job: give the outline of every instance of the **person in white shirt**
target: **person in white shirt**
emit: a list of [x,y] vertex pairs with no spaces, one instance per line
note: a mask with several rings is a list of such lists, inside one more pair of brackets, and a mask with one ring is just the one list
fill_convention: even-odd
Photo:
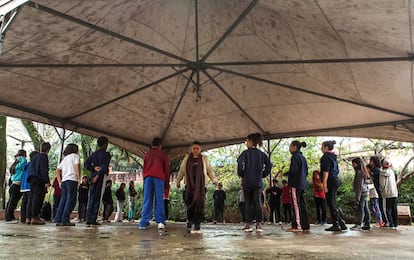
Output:
[[57,168],[56,171],[56,176],[59,183],[62,189],[62,194],[61,199],[58,210],[54,219],[56,226],[75,226],[75,223],[70,223],[70,215],[74,208],[76,204],[77,196],[77,188],[80,182],[81,184],[80,169],[80,158],[78,152],[78,145],[70,143],[72,144],[68,144],[63,153],[64,158]]

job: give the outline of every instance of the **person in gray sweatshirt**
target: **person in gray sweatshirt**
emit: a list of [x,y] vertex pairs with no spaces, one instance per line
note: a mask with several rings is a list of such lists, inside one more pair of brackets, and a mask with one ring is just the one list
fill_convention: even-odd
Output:
[[[369,182],[369,173],[366,168],[361,158],[359,157],[352,160],[352,165],[355,171],[354,181],[353,182],[353,186],[356,197],[356,204],[358,208],[358,215],[356,224],[350,229],[354,231],[365,230],[370,230],[370,215],[367,198],[369,194],[369,190],[368,186]],[[365,224],[362,227],[362,222]]]
[[383,159],[381,163],[382,164],[382,168],[379,179],[381,193],[383,200],[383,206],[386,212],[385,217],[387,223],[383,228],[397,229],[398,224],[397,219],[397,206],[398,190],[396,182],[396,177],[394,172],[391,167],[391,164],[387,160]]

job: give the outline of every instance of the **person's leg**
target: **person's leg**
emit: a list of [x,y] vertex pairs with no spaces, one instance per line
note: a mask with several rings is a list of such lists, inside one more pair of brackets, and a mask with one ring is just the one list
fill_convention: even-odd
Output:
[[263,221],[263,214],[261,198],[261,191],[258,189],[253,191],[253,206],[255,209],[255,211],[256,227],[259,223],[260,225]]
[[283,210],[284,222],[287,223],[287,213],[288,215],[287,210],[288,209],[287,204],[284,203],[283,206]]
[[43,183],[35,178],[32,178],[30,184],[31,182],[31,188],[32,198],[31,202],[32,208],[31,212],[32,220],[33,223],[33,219],[37,219],[36,220],[40,219],[40,212],[43,202],[45,194],[44,191],[45,187]]
[[364,201],[364,224],[365,228],[370,228],[370,213],[368,205],[367,196],[365,196]]
[[10,197],[9,199],[8,206],[6,210],[6,221],[11,221],[16,219],[14,213],[14,212],[21,197],[20,186],[21,185],[13,184],[10,186],[9,193]]
[[292,221],[292,228],[295,229],[302,229],[300,221],[300,215],[299,202],[298,191],[296,188],[292,187],[292,199],[293,211],[292,209],[294,219]]
[[[380,203],[381,204],[384,211],[383,218],[387,226],[391,225],[390,224],[390,220],[386,209],[387,209],[387,200],[386,198],[382,198],[382,202],[381,200]],[[381,207],[381,206],[380,204],[380,209]]]
[[[61,183],[61,196],[53,195],[53,214],[54,214],[53,218],[55,223],[64,223],[62,219],[63,214],[64,212],[65,206],[67,202],[68,192],[68,188],[67,181]],[[56,210],[55,207],[55,206],[57,206]]]
[[281,203],[279,199],[278,201],[276,201],[275,209],[276,211],[275,210],[276,214],[276,220],[277,222],[281,222],[282,221],[281,212]]
[[27,198],[28,202],[27,200],[26,213],[26,223],[30,223],[30,222],[32,218],[32,192],[30,191],[28,192],[27,193]]
[[244,190],[245,202],[245,216],[246,220],[245,223],[251,225],[253,221],[253,200],[253,190]]
[[[193,224],[194,224],[196,216],[194,210],[195,209],[194,206],[190,206],[191,202],[193,198],[193,194],[189,193],[187,198],[185,200],[186,207],[187,213],[187,229],[191,229]],[[185,198],[185,195],[184,196]]]
[[219,209],[217,204],[215,202],[214,205],[214,223],[218,223],[216,222],[219,221],[219,215],[218,217],[219,213]]
[[322,224],[326,224],[327,220],[326,213],[326,200],[323,198],[321,198],[321,209],[322,217],[321,222],[322,220]]
[[133,217],[133,213],[132,211],[133,209],[133,204],[132,206],[133,201],[133,197],[129,196],[128,199],[128,218],[129,222]]
[[109,204],[107,203],[103,203],[103,218],[101,218],[105,221],[108,220],[109,214],[108,215],[109,209]]
[[140,223],[140,227],[145,227],[149,226],[149,222],[152,216],[153,208],[153,201],[154,191],[153,178],[151,177],[146,177],[144,180],[144,197],[142,209],[142,215]]
[[169,218],[169,199],[165,199],[167,198],[163,199],[164,203],[165,219],[168,220]]
[[321,207],[320,198],[318,197],[314,197],[314,200],[316,208],[317,222],[319,225],[322,221],[321,220]]
[[103,177],[99,177],[97,181],[94,186],[95,186],[93,201],[91,207],[91,213],[90,218],[91,224],[96,224],[99,211],[100,204],[101,200],[102,188],[104,178]]
[[378,190],[377,189],[378,197],[378,201],[381,217],[383,221],[383,222],[387,223],[388,222],[387,219],[386,213],[384,205],[385,203],[385,199],[383,199],[380,191]]
[[70,216],[75,207],[76,203],[77,189],[77,182],[68,180],[70,181],[65,181],[66,185],[66,199],[64,202],[62,197],[62,201],[65,204],[62,216],[62,223],[69,223],[70,221]]
[[28,195],[28,192],[24,192],[23,194],[22,192],[22,196],[21,213],[20,222],[23,223],[25,223],[26,222],[27,214]]
[[301,226],[303,230],[309,230],[310,228],[308,214],[305,197],[305,192],[306,191],[302,190],[298,192],[299,197],[299,201],[298,199],[299,204],[300,216],[300,220]]
[[274,223],[275,223],[275,219],[274,218],[276,207],[275,208],[275,203],[270,202],[269,204],[270,210],[270,218],[269,222]]
[[393,227],[397,227],[398,225],[398,220],[397,203],[397,198],[392,198],[392,215],[391,213],[393,220]]
[[165,184],[163,180],[156,178],[154,178],[153,183],[154,183],[154,187],[155,213],[155,219],[156,223],[159,223],[166,224],[165,221],[166,220],[165,213],[164,199],[163,198]]
[[365,203],[362,198],[364,197],[362,196],[361,196],[358,202],[357,207],[357,217],[356,226],[360,226],[361,228],[364,217],[364,205]]
[[121,210],[120,207],[121,207],[120,203],[121,203],[118,199],[117,202],[117,210],[114,221],[116,221],[114,222],[120,221],[120,217],[121,213],[120,214]]

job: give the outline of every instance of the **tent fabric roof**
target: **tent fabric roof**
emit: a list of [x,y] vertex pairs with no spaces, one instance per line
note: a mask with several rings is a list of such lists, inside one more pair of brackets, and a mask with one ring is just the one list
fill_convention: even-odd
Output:
[[412,15],[413,8],[410,1],[396,0],[360,1],[356,0],[278,1],[213,0],[209,1],[179,0],[101,1],[35,0],[22,7],[7,32],[0,60],[0,113],[50,124],[96,136],[107,135],[113,143],[141,155],[154,136],[162,136],[164,145],[173,157],[181,154],[192,140],[198,140],[210,148],[240,142],[251,132],[261,132],[270,138],[312,135],[328,135],[366,137],[414,142],[414,107]]

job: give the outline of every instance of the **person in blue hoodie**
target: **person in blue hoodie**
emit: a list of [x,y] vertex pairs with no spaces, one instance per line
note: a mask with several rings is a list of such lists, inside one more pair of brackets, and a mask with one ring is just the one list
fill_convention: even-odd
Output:
[[40,218],[40,213],[43,203],[46,192],[48,187],[50,187],[49,168],[49,163],[48,154],[51,148],[50,142],[43,142],[40,146],[40,153],[37,153],[33,158],[28,176],[28,180],[30,183],[31,190],[31,194],[29,202],[31,205],[31,225],[43,225],[47,222]]
[[110,154],[106,150],[108,146],[108,138],[103,136],[98,138],[97,142],[99,149],[91,155],[87,159],[84,164],[84,168],[90,171],[91,173],[89,180],[90,184],[89,189],[89,194],[87,206],[86,217],[86,226],[95,225],[100,225],[97,221],[98,212],[99,208],[104,177],[106,175],[108,175],[109,170],[109,166],[111,158]]
[[306,147],[306,142],[300,142],[295,140],[290,144],[289,149],[292,156],[289,170],[288,179],[288,184],[291,188],[292,203],[293,207],[293,212],[292,227],[286,231],[295,232],[308,231],[310,228],[308,215],[308,211],[306,206],[305,193],[306,186],[307,184],[308,166],[306,158],[303,156],[300,150],[302,147]]
[[242,153],[237,160],[238,164],[238,174],[242,179],[242,187],[245,199],[245,211],[246,221],[244,227],[245,232],[253,232],[252,225],[254,218],[256,221],[256,232],[263,232],[262,227],[262,222],[263,218],[262,211],[261,192],[263,185],[262,179],[269,175],[271,171],[271,162],[266,154],[258,149],[257,146],[262,146],[262,136],[258,133],[248,135],[246,142],[247,149]]
[[336,204],[336,198],[339,185],[339,177],[338,179],[339,171],[337,157],[333,150],[336,143],[336,141],[332,141],[323,141],[321,149],[323,155],[320,160],[320,171],[323,177],[323,181],[326,197],[326,201],[329,208],[331,217],[332,219],[333,225],[325,230],[328,231],[343,231],[348,229],[343,219],[341,210]]
[[30,184],[27,179],[31,168],[31,162],[36,154],[39,153],[36,151],[32,151],[29,156],[31,161],[27,163],[25,168],[24,170],[20,191],[22,195],[21,213],[21,217],[20,219],[21,223],[23,223],[30,224],[31,218],[31,204],[29,203],[30,199]]
[[14,215],[14,212],[20,199],[22,195],[20,191],[24,170],[26,166],[27,162],[26,157],[26,150],[19,150],[16,156],[16,162],[15,171],[13,175],[11,176],[11,180],[12,184],[9,189],[9,200],[6,207],[5,216],[6,223],[18,223]]

